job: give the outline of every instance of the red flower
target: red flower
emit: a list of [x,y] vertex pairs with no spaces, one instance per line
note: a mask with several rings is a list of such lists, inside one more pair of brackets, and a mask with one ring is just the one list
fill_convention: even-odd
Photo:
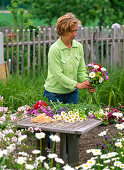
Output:
[[98,71],[102,72],[101,71],[101,67],[102,69],[101,65],[97,64],[95,64],[99,66]]
[[48,106],[44,101],[40,100],[34,105],[35,110],[36,109],[37,109],[41,107],[42,106],[46,106],[47,107]]

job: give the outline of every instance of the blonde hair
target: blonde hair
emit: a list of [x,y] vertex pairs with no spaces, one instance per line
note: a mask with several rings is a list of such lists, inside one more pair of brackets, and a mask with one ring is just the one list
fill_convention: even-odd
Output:
[[57,34],[61,36],[65,34],[67,32],[71,32],[73,27],[75,26],[73,25],[77,25],[81,24],[81,21],[77,19],[75,15],[71,13],[68,13],[64,15],[59,18],[58,19],[56,25],[56,30]]

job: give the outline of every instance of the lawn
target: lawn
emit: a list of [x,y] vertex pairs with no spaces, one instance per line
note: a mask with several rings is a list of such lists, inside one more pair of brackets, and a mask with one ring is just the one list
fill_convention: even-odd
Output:
[[[14,24],[13,19],[13,15],[10,13],[0,13],[0,27],[4,27],[5,25],[5,27],[9,26],[13,26]],[[48,24],[45,24],[44,19],[42,20],[40,20],[36,18],[31,20],[33,21],[31,22],[33,22],[35,26],[45,26]],[[54,25],[56,21],[53,21],[53,25]]]
[[[11,13],[0,13],[0,27],[4,27],[5,25],[5,27],[9,26],[13,26],[14,22],[13,24],[13,17]],[[45,20],[44,19],[40,20],[40,19],[35,18],[31,20],[33,21],[31,22],[33,22],[35,26],[47,26],[47,24],[45,24]],[[82,26],[90,27],[92,27],[90,26],[94,27],[98,26],[98,20],[95,21],[95,22],[88,24]],[[55,19],[57,18],[53,19],[52,25],[55,25],[57,19]]]

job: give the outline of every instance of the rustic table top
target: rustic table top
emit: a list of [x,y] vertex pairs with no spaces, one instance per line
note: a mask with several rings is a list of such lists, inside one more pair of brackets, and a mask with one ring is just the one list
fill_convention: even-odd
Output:
[[95,127],[96,127],[101,124],[102,124],[102,121],[90,118],[86,118],[86,120],[82,121],[76,121],[72,123],[65,122],[61,121],[59,121],[48,123],[35,123],[31,122],[31,116],[28,116],[28,117],[22,120],[19,120],[17,123],[16,121],[18,128],[27,128],[31,127],[35,128],[38,127],[42,129],[43,131],[47,131],[61,133],[74,134],[78,134],[76,135],[80,134],[80,135],[94,128]]

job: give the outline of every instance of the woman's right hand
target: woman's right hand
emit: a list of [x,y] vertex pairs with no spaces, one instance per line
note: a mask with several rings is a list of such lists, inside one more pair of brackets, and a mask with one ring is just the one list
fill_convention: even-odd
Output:
[[81,89],[88,89],[92,88],[91,83],[87,80],[81,83],[78,83],[76,84],[76,88]]

